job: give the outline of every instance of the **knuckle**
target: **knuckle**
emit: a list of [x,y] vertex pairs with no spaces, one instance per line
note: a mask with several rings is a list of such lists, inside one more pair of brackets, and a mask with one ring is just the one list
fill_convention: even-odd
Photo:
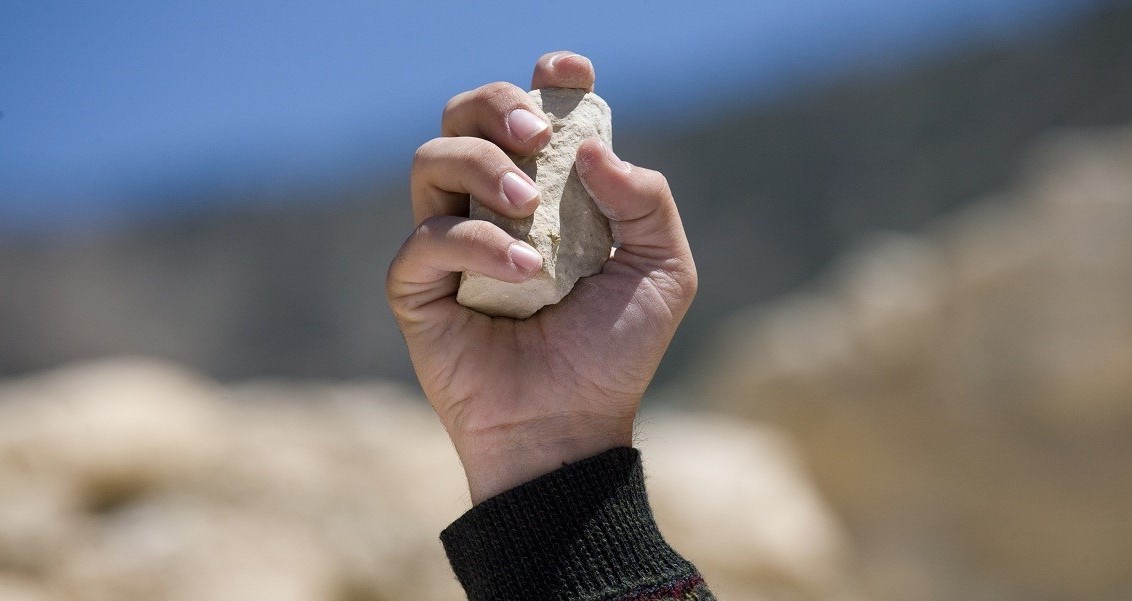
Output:
[[505,156],[499,148],[488,141],[476,138],[469,138],[464,144],[459,154],[459,159],[461,163],[461,167],[473,173],[486,171],[494,173],[500,169],[501,159]]
[[691,250],[687,247],[687,241],[681,238],[680,247],[672,261],[672,267],[670,271],[677,282],[682,296],[689,304],[698,290],[699,285],[698,272]]
[[655,171],[647,170],[644,185],[644,192],[650,196],[660,198],[667,198],[672,196],[670,186],[668,180],[662,173]]
[[698,273],[693,260],[690,256],[686,262],[686,268],[683,272],[681,285],[685,292],[685,295],[689,303],[698,291],[699,286]]
[[404,242],[401,247],[391,261],[387,269],[385,283],[387,296],[392,297],[395,293],[395,288],[399,279],[399,275],[404,271],[409,261],[410,248],[416,232],[414,231]]
[[395,294],[395,290],[398,279],[398,274],[401,270],[404,260],[400,255],[396,255],[391,262],[386,272],[385,287],[387,298],[392,299]]
[[474,172],[480,165],[483,151],[478,139],[471,138],[464,141],[459,148],[455,156],[459,169],[464,173]]
[[443,109],[441,118],[442,128],[443,135],[452,135],[451,128],[453,120],[455,116],[466,102],[469,94],[465,92],[455,96],[448,100]]
[[507,82],[493,82],[480,87],[477,91],[477,97],[482,101],[490,105],[495,106],[506,103],[514,99],[518,90],[516,86]]
[[423,164],[429,160],[433,152],[435,144],[435,140],[429,140],[416,149],[412,157],[411,170],[415,171],[419,169]]
[[464,236],[466,242],[473,248],[485,248],[491,246],[494,238],[487,222],[481,222],[469,221]]
[[698,275],[690,256],[685,258],[675,258],[667,260],[659,271],[661,275],[653,277],[670,307],[683,311],[691,304],[698,290]]
[[413,246],[429,242],[436,237],[439,228],[437,228],[437,217],[430,217],[416,226],[409,238],[406,242],[400,254],[403,255]]
[[456,111],[459,105],[460,94],[448,100],[442,110],[442,120],[448,120],[452,114],[452,113]]
[[472,153],[476,161],[486,167],[496,167],[503,155],[502,151],[495,145],[485,140],[480,140],[480,143],[474,145],[472,149]]
[[508,249],[511,239],[494,225],[484,221],[470,221],[464,235],[463,242],[472,254],[484,257],[492,257],[492,261],[509,262]]

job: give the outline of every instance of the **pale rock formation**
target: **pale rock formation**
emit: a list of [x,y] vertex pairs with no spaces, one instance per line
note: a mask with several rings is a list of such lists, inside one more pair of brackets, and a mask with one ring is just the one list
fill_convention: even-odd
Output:
[[869,593],[878,599],[1051,599],[1107,601],[1128,600],[1132,582],[1132,404],[1132,129],[1108,132],[1062,133],[1046,143],[1012,189],[949,217],[923,233],[874,235],[807,290],[728,322],[703,381],[709,398],[725,398],[731,410],[790,430],[822,491],[850,529]]
[[718,598],[734,601],[772,599],[804,599],[845,600],[861,598],[853,579],[848,577],[850,548],[845,534],[809,481],[792,441],[779,430],[718,414],[672,412],[643,418],[636,443],[642,450],[654,512],[661,529],[679,551],[694,561]]
[[551,140],[545,148],[532,157],[514,157],[518,166],[534,180],[539,190],[540,203],[533,216],[522,219],[511,219],[497,215],[472,197],[470,205],[470,217],[494,222],[514,237],[528,243],[542,255],[543,263],[540,273],[524,283],[512,284],[470,272],[463,273],[457,300],[462,304],[488,315],[522,319],[530,316],[544,306],[557,303],[569,293],[578,279],[598,273],[610,254],[612,239],[609,222],[596,206],[581,181],[574,164],[577,150],[583,140],[595,136],[608,145],[612,144],[611,112],[607,104],[597,95],[580,89],[549,88],[530,92],[530,96],[549,118],[553,132]]
[[[225,387],[167,364],[124,359],[90,364],[0,384],[0,600],[165,601],[276,599],[283,601],[374,601],[390,599],[457,601],[464,598],[444,556],[437,534],[470,506],[463,473],[449,440],[424,399],[400,386],[379,382],[344,384],[258,382]],[[639,429],[651,494],[661,527],[672,544],[696,563],[722,597],[736,601],[854,599],[844,535],[802,472],[791,443],[779,433],[730,418],[668,413],[645,416]]]

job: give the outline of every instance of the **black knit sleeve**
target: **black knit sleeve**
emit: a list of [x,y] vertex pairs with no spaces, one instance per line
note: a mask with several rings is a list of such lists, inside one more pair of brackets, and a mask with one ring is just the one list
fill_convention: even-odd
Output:
[[485,501],[470,510],[440,534],[452,568],[471,601],[644,601],[663,600],[708,601],[714,599],[695,567],[667,545],[656,526],[647,499],[639,451],[629,448],[618,448],[572,464]]

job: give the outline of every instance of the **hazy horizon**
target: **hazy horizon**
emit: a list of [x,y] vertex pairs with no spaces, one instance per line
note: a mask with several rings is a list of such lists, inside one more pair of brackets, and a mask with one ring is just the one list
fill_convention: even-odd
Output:
[[1007,37],[1056,21],[1098,4],[1089,0],[901,1],[867,0],[851,3],[817,0],[803,4],[721,2],[692,11],[665,5],[576,3],[574,13],[562,15],[549,6],[531,5],[515,16],[466,5],[428,2],[409,5],[333,4],[197,3],[173,7],[126,1],[107,7],[43,3],[10,5],[0,23],[0,228],[47,228],[127,213],[145,204],[148,212],[218,197],[286,197],[296,189],[403,170],[416,146],[435,133],[442,104],[454,93],[497,79],[526,85],[532,63],[541,52],[565,48],[588,54],[598,67],[598,91],[613,104],[619,125],[632,127],[663,119],[665,128],[712,119],[704,110],[745,99],[766,99],[796,84],[867,66],[882,67],[980,39]]

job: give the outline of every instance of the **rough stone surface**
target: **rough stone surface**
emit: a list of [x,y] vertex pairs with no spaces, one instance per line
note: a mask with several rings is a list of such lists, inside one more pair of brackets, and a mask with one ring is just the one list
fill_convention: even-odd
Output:
[[1062,133],[1040,150],[1014,186],[916,234],[877,235],[809,287],[773,305],[737,317],[725,327],[703,377],[706,398],[723,398],[734,411],[790,430],[820,489],[853,534],[855,563],[869,596],[877,601],[951,599],[1122,601],[1132,596],[1132,377],[1132,131]]
[[[250,599],[296,601],[465,600],[443,553],[437,533],[469,507],[464,476],[449,440],[423,397],[398,385],[377,381],[330,384],[264,381],[225,386],[168,364],[141,360],[107,360],[0,383],[0,601],[240,601]],[[790,440],[774,430],[727,417],[684,412],[647,414],[640,427],[651,500],[666,538],[701,569],[721,599],[736,600],[856,601],[845,534],[810,484]]]
[[612,145],[611,113],[607,104],[598,96],[580,89],[550,88],[529,93],[550,119],[553,135],[549,144],[541,152],[529,157],[515,157],[517,165],[535,181],[540,193],[540,203],[532,218],[512,219],[499,216],[472,197],[470,205],[470,217],[489,221],[498,225],[516,238],[531,244],[543,256],[543,267],[538,275],[521,284],[508,283],[470,272],[464,272],[457,298],[461,304],[490,315],[523,319],[530,316],[544,306],[557,303],[571,290],[578,279],[597,273],[608,258],[612,244],[609,222],[600,212],[581,182],[574,165],[577,148],[585,138],[597,137],[607,144]]

